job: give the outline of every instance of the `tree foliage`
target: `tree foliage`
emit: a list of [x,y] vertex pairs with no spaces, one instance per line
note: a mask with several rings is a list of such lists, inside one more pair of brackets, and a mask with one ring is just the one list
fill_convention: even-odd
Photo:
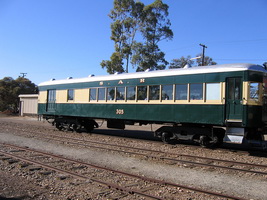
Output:
[[10,110],[15,112],[18,110],[19,104],[19,97],[17,97],[21,94],[31,94],[36,93],[38,92],[37,87],[37,86],[28,79],[26,78],[20,77],[15,80],[10,77],[6,77],[0,80],[0,111]]
[[[197,66],[205,66],[216,65],[218,64],[214,61],[213,60],[211,57],[207,56],[205,56],[203,65],[202,62],[202,58],[200,58],[196,59]],[[197,55],[197,56],[201,56],[199,55],[201,54]]]
[[[184,57],[182,56],[181,58],[177,59],[173,59],[169,67],[170,68],[183,68],[186,64],[198,66],[202,66],[202,58],[198,58],[193,60],[191,60],[191,56]],[[204,66],[215,65],[217,64],[213,59],[208,56],[205,56],[204,61]],[[199,54],[195,57],[200,57],[200,54]]]
[[[154,69],[164,69],[168,63],[164,58],[165,54],[160,49],[158,45],[159,42],[166,39],[172,39],[173,33],[170,28],[170,22],[168,18],[168,5],[163,3],[162,0],[155,0],[155,2],[149,5],[145,6],[142,2],[133,0],[114,0],[114,6],[109,15],[112,20],[111,29],[111,38],[115,44],[115,52],[111,55],[110,60],[103,60],[101,63],[102,68],[106,68],[108,73],[123,72],[128,72],[129,63],[139,71],[143,71],[149,68]],[[140,41],[136,41],[138,37]]]
[[169,13],[168,12],[168,5],[163,3],[162,0],[156,0],[155,2],[145,7],[144,8],[143,13],[144,19],[142,25],[140,28],[141,33],[145,41],[142,46],[138,47],[142,50],[133,55],[132,65],[137,66],[137,71],[143,71],[147,69],[164,69],[168,63],[165,59],[165,53],[160,50],[158,43],[163,40],[168,40],[173,38],[173,33],[170,27],[171,24],[169,19],[167,18]]
[[175,68],[182,68],[186,65],[188,64],[191,65],[195,62],[194,61],[189,59],[191,59],[191,56],[187,56],[187,57],[182,56],[181,58],[177,59],[173,59],[171,62],[169,67],[170,69]]

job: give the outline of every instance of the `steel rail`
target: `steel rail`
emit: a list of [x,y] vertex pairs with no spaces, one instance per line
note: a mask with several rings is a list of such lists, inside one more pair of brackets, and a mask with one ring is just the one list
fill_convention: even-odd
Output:
[[[252,163],[247,163],[235,161],[226,160],[222,159],[210,158],[199,156],[195,156],[186,154],[182,154],[172,153],[156,150],[146,149],[145,148],[131,147],[122,145],[112,144],[101,142],[96,142],[96,141],[80,139],[72,138],[64,136],[59,136],[50,134],[46,134],[46,136],[50,136],[53,137],[53,141],[54,140],[63,142],[60,140],[55,139],[54,137],[68,139],[83,142],[87,142],[104,145],[109,146],[119,147],[123,148],[132,149],[143,151],[146,151],[154,153],[161,153],[165,154],[167,153],[174,156],[180,156],[198,159],[208,160],[210,161],[223,162],[233,164],[237,164],[245,166],[250,166],[254,167],[267,168],[267,165],[256,164]],[[80,145],[87,146],[94,148],[104,149],[107,150],[112,150],[104,147],[91,146],[83,144],[71,142],[67,141],[68,143]],[[145,156],[149,156],[150,155],[142,154],[140,153],[139,155]],[[46,139],[52,139],[50,138],[43,136],[42,137]],[[124,151],[114,150],[112,149],[113,151],[126,152]],[[125,153],[129,153],[133,154],[133,152],[127,152]],[[36,133],[31,131],[30,131],[32,133]],[[257,172],[252,172],[254,173],[258,172],[256,171]],[[165,158],[168,159],[170,158]]]
[[[142,179],[143,180],[152,182],[164,185],[170,185],[168,186],[178,187],[189,190],[199,192],[204,194],[208,194],[214,196],[231,199],[245,200],[244,199],[239,197],[228,195],[223,194],[198,188],[191,187],[166,181],[159,180],[141,176],[121,171],[108,168],[91,164],[72,159],[63,157],[58,155],[53,154],[33,149],[29,149],[27,148],[14,145],[5,143],[0,143],[3,145],[8,146],[19,149],[27,151],[36,152],[41,154],[50,156],[71,162],[87,166],[110,171],[121,174],[136,178]],[[127,187],[125,191],[132,193],[131,192],[138,194],[139,194],[138,191],[128,190]],[[93,179],[89,179],[92,180],[93,182]],[[116,187],[112,187],[115,188],[116,190]],[[161,198],[156,197],[159,199]],[[117,186],[120,187],[122,186]]]
[[[263,165],[257,164],[240,162],[236,161],[225,160],[223,159],[209,158],[200,156],[196,156],[184,154],[180,154],[172,153],[161,151],[148,149],[135,147],[131,147],[122,145],[110,144],[108,143],[98,142],[90,140],[84,140],[62,136],[50,135],[51,137],[55,137],[68,139],[83,142],[89,142],[97,144],[102,144],[102,145],[118,147],[130,149],[133,149],[142,151],[146,151],[154,153],[160,153],[165,154],[167,153],[171,155],[178,156],[188,157],[192,158],[203,159],[212,161],[223,162],[233,164],[237,164],[246,166],[250,166],[263,168],[267,168],[267,165]],[[85,144],[76,143],[70,142],[74,144],[84,145]],[[50,138],[42,137],[48,139]],[[69,140],[68,142],[70,143]],[[60,141],[59,139],[58,141]],[[97,148],[96,146],[95,148]],[[105,149],[104,147],[103,149]],[[109,148],[108,150],[110,150]],[[127,153],[129,153],[128,151]]]
[[[191,161],[184,160],[180,159],[163,157],[159,156],[152,156],[147,154],[121,150],[106,148],[108,147],[102,147],[94,146],[86,144],[82,144],[80,143],[67,141],[67,143],[87,147],[100,149],[109,150],[120,152],[137,155],[143,156],[160,159],[161,160],[166,160],[196,165],[200,166],[211,167],[219,168],[229,170],[240,171],[248,173],[254,173],[258,174],[267,175],[267,172],[256,171],[254,170],[236,168],[212,164],[203,163]],[[246,166],[250,166],[257,167],[267,168],[267,166],[265,165],[253,164],[249,163],[245,163],[234,161],[224,160],[194,156],[182,154],[178,154],[170,153],[172,155],[187,157],[191,157],[192,158],[206,160],[226,163],[235,164]],[[110,146],[123,147],[130,149],[134,149],[152,152],[155,153],[164,153],[166,154],[167,152],[158,151],[150,150],[139,148],[133,148],[125,146],[119,145],[112,145],[104,143],[94,142],[94,141],[91,143],[97,143]],[[52,140],[63,142],[62,140],[52,138],[54,139]],[[74,139],[74,140],[83,142],[84,140],[83,140]],[[43,138],[50,139],[50,138],[43,137]],[[61,138],[65,138],[67,137],[59,137]],[[89,140],[85,140],[87,143],[88,141]],[[72,138],[67,138],[69,139],[71,139]]]
[[3,154],[10,157],[21,160],[21,161],[36,165],[40,166],[40,167],[55,171],[57,172],[66,174],[79,179],[88,180],[102,184],[114,189],[126,192],[130,194],[136,194],[154,199],[161,200],[163,200],[163,198],[147,194],[142,192],[138,190],[130,189],[120,186],[119,185],[107,182],[93,178],[88,177],[83,175],[66,170],[61,169],[54,167],[48,165],[37,161],[33,161],[29,159],[2,151],[3,150],[0,150],[1,154]]

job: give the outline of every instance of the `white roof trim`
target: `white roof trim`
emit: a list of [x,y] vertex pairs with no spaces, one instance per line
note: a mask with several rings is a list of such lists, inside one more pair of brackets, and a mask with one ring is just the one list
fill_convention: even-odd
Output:
[[197,67],[187,68],[183,68],[164,70],[160,70],[148,72],[125,73],[121,74],[114,75],[98,76],[90,77],[65,80],[57,80],[44,82],[39,84],[39,86],[57,85],[62,84],[80,83],[87,82],[101,81],[120,80],[139,78],[161,77],[165,76],[182,75],[197,74],[214,73],[223,72],[244,71],[246,70],[267,72],[263,67],[259,65],[249,64],[224,64],[222,65],[203,66]]
[[38,97],[38,94],[22,94],[17,97],[24,98],[34,98]]

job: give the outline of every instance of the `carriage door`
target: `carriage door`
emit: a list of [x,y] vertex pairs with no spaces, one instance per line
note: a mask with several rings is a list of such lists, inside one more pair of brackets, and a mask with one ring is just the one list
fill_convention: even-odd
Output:
[[242,121],[242,114],[243,110],[242,101],[242,82],[241,78],[236,77],[234,78],[227,78],[226,89],[226,120],[233,120]]
[[54,112],[56,109],[56,90],[52,89],[54,90],[48,90],[47,93],[47,102],[46,111],[49,112]]

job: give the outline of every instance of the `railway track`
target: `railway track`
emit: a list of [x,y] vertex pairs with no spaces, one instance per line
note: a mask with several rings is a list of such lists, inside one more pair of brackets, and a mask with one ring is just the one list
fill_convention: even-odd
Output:
[[126,196],[133,195],[141,196],[147,199],[174,199],[172,195],[169,196],[169,190],[178,192],[181,188],[192,191],[197,192],[202,194],[204,199],[210,198],[210,197],[222,199],[241,199],[243,198],[236,197],[192,187],[159,180],[136,175],[95,165],[90,164],[83,162],[44,152],[14,145],[0,143],[1,148],[0,153],[0,160],[6,160],[11,164],[19,162],[27,163],[35,166],[37,170],[42,168],[48,170],[49,170],[79,179],[92,182],[106,186],[108,190],[106,193],[111,194],[110,199],[119,199]]
[[103,142],[66,137],[66,136],[47,135],[42,137],[49,140],[53,140],[59,142],[67,143],[70,145],[75,145],[84,147],[88,148],[92,148],[121,153],[134,155],[141,156],[152,159],[156,159],[160,161],[164,161],[168,162],[173,165],[178,163],[192,166],[207,167],[211,167],[216,169],[236,171],[236,172],[251,173],[262,175],[267,175],[267,165],[264,165],[253,163],[240,162],[231,160],[227,160],[212,158],[191,155],[175,153],[172,153],[143,148],[134,147]]
[[[228,170],[238,172],[262,175],[267,175],[267,165],[264,165],[253,163],[240,162],[231,160],[227,160],[212,158],[191,155],[167,152],[154,150],[145,148],[141,148],[129,146],[108,143],[91,140],[79,139],[71,137],[54,135],[55,134],[47,134],[43,135],[33,131],[26,131],[31,133],[35,137],[41,137],[48,140],[54,140],[54,141],[66,143],[70,145],[82,146],[82,147],[99,149],[107,151],[112,151],[120,153],[133,155],[145,157],[149,159],[156,159],[159,161],[164,161],[172,165],[177,164],[183,165],[187,165],[193,167],[205,167],[218,169],[223,170]],[[19,129],[21,133],[25,131]],[[16,129],[15,127],[11,129]]]

